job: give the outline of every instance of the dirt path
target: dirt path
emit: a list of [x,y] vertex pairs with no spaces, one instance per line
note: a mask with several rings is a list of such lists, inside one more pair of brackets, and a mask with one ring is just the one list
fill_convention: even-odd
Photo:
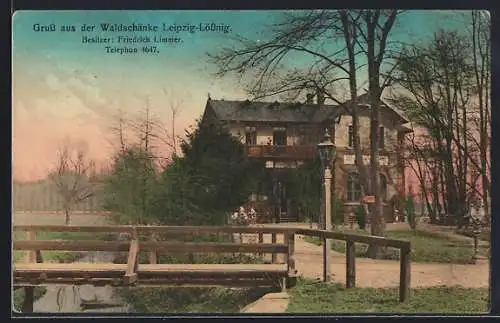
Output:
[[[459,285],[465,287],[475,288],[488,286],[488,279],[489,263],[481,262],[475,265],[442,264],[420,263],[413,262],[411,273],[411,288],[438,286],[444,285],[448,286]],[[395,287],[399,286],[400,268],[399,261],[387,260],[376,260],[364,258],[356,258],[356,286],[380,288],[385,287]],[[295,245],[296,265],[299,275],[309,278],[322,278],[322,247],[306,242],[303,236],[297,235]],[[345,255],[332,250],[331,270],[334,282],[345,283],[346,276]],[[251,241],[256,240],[254,236],[248,235],[242,239]],[[266,234],[264,238],[264,243],[270,243],[270,236]],[[278,235],[277,242],[283,242],[283,237]],[[283,260],[278,257],[278,262]]]
[[[466,287],[488,287],[488,275],[489,267],[488,263],[481,263],[474,265],[438,264],[412,263],[411,278],[411,285],[413,288],[418,287],[426,287],[444,285],[450,286],[455,285],[460,285]],[[362,258],[356,258],[356,285],[359,287],[395,287],[399,285],[399,278],[400,270],[398,261],[384,260],[377,260]],[[314,278],[318,278],[322,277],[322,247],[314,245],[304,241],[302,236],[298,236],[296,242],[296,266],[299,273],[305,277]],[[332,251],[332,261],[331,270],[334,282],[340,282],[344,283],[346,278],[345,259],[345,254]]]

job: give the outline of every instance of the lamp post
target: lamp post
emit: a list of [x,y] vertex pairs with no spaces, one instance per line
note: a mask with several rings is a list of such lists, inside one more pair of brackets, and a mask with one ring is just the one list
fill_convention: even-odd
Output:
[[[326,128],[324,139],[317,146],[324,172],[323,171],[324,189],[324,212],[323,229],[327,231],[332,231],[331,212],[331,189],[332,171],[330,166],[335,154],[335,147],[331,140],[327,129]],[[331,276],[330,273],[330,262],[331,244],[331,240],[324,238],[323,241],[323,280],[326,282],[330,281]]]

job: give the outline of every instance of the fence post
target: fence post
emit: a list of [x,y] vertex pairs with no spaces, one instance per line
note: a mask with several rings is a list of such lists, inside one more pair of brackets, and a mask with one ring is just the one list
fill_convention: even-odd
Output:
[[356,258],[355,247],[355,242],[351,240],[346,240],[346,288],[354,288],[355,286],[356,275],[355,262]]
[[[24,286],[24,299],[22,307],[22,313],[33,313],[34,297],[34,286]],[[37,255],[41,252],[39,251],[30,250],[25,252],[25,257],[24,261],[27,263],[37,263]],[[36,236],[36,232],[32,231],[26,231],[26,240],[35,240]],[[40,256],[41,259],[41,253]]]
[[400,248],[400,279],[399,294],[399,298],[400,302],[404,302],[408,300],[410,295],[411,271],[411,245]]
[[137,272],[139,260],[139,253],[140,249],[139,244],[139,236],[137,231],[135,227],[134,227],[131,238],[127,261],[127,267],[125,276],[124,280],[126,284],[132,284],[136,283],[137,279]]
[[[264,233],[260,232],[258,234],[258,242],[259,244],[263,244],[264,240],[263,238],[263,234]],[[260,257],[262,262],[263,253],[261,251],[259,254],[259,259]]]
[[[272,239],[271,243],[274,244],[276,244],[276,233],[273,232],[272,235],[271,239]],[[272,253],[272,262],[274,265],[277,261],[276,260],[276,255],[277,257],[276,253]]]
[[[158,263],[158,259],[157,252],[155,251],[150,251],[148,254],[148,259],[150,264],[156,264]],[[152,242],[156,241],[155,237],[155,233],[151,233],[150,239]]]
[[295,257],[294,253],[295,249],[295,234],[293,233],[286,233],[288,248],[288,257],[287,255],[288,273],[296,274],[295,265]]
[[[28,263],[36,263],[37,261],[36,251],[32,250],[28,250],[30,251],[25,251],[25,262]],[[36,238],[36,232],[32,231],[27,231],[26,234],[26,240],[35,240]]]
[[23,303],[22,308],[22,312],[25,313],[31,313],[33,312],[34,298],[34,287],[32,286],[25,286],[24,289],[25,294]]

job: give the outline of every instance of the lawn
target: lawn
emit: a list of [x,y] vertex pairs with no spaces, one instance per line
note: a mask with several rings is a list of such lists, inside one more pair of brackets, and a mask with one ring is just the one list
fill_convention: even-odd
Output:
[[405,303],[400,303],[398,299],[398,288],[377,289],[373,288],[362,288],[346,289],[342,284],[327,284],[307,279],[300,279],[295,287],[289,290],[290,296],[290,302],[287,309],[287,313],[448,313],[464,314],[473,313],[486,313],[489,309],[487,302],[487,288],[438,287],[412,289],[410,299]]
[[117,292],[121,299],[132,306],[132,313],[145,313],[149,314],[162,313],[237,313],[244,307],[260,298],[272,290],[265,288],[234,289],[219,287],[189,287],[170,287],[142,288],[141,287],[132,289],[122,288],[118,289]]
[[[491,230],[487,229],[488,230],[482,230],[478,236],[480,240],[491,242]],[[473,238],[474,237],[473,233],[469,230],[462,230],[458,231],[457,229],[456,233],[461,235]]]
[[[439,236],[435,234],[423,231],[397,230],[399,231],[387,231],[385,235],[389,238],[412,241],[412,260],[416,262],[431,263],[445,263],[464,264],[469,262],[473,254],[473,247],[469,242],[449,237]],[[399,260],[399,249],[388,248],[384,259],[395,260]],[[332,240],[332,249],[339,252],[345,253],[345,241]],[[356,243],[356,257],[365,257],[368,245],[359,243]],[[305,237],[305,241],[318,245],[321,245],[321,239],[314,237]],[[480,245],[479,250],[479,254],[483,256],[488,256],[488,248]],[[344,231],[350,233],[368,235],[368,231],[358,230],[353,231]]]

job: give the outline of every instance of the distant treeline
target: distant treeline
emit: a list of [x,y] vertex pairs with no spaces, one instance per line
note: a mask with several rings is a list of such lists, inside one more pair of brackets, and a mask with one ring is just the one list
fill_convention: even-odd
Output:
[[[34,182],[14,182],[13,185],[12,198],[14,211],[45,211],[50,212],[59,211],[63,211],[63,207],[62,198],[55,185],[49,180],[45,179]],[[94,212],[102,212],[101,203],[99,197],[94,196],[87,199],[73,208],[73,211]]]

